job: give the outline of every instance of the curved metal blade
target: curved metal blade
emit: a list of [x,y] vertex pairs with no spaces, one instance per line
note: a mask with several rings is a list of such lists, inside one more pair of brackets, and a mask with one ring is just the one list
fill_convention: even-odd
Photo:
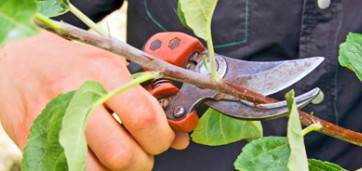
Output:
[[[215,58],[218,66],[218,72],[220,72],[224,79],[234,82],[240,85],[263,94],[266,95],[272,94],[285,88],[296,82],[312,71],[315,68],[323,61],[324,57],[315,57],[304,59],[273,62],[254,62],[234,59],[218,55]],[[172,96],[168,96],[169,105],[165,108],[165,112],[168,118],[176,121],[181,120],[185,117],[174,117],[174,111],[178,108],[182,108],[189,114],[197,103],[203,102],[209,106],[227,115],[244,119],[258,120],[276,117],[279,117],[287,112],[288,110],[284,104],[278,103],[271,107],[269,103],[268,106],[259,105],[257,106],[251,106],[230,95],[207,89],[203,89],[189,84],[184,83],[179,92]],[[204,54],[199,54],[192,60],[198,64],[190,70],[192,70],[196,72],[208,74],[207,69],[203,68],[202,58]],[[301,100],[298,103],[299,106],[309,102],[309,98],[306,102]],[[218,58],[223,58],[219,60]]]
[[[232,117],[248,120],[264,120],[276,118],[286,116],[288,113],[288,107],[286,101],[279,102],[270,104],[260,104],[254,105],[249,103],[245,103],[241,101],[223,101],[207,100],[203,102],[212,108]],[[298,108],[302,108],[314,99],[320,92],[319,87],[314,89],[295,98],[296,103]]]
[[277,92],[290,86],[298,81],[307,75],[312,71],[318,66],[319,66],[324,59],[324,57],[312,57],[303,59],[291,60],[272,62],[254,62],[250,61],[238,60],[223,56],[217,55],[224,58],[227,64],[227,72],[225,75],[224,79],[228,80],[252,90],[260,93],[264,95],[269,95]]

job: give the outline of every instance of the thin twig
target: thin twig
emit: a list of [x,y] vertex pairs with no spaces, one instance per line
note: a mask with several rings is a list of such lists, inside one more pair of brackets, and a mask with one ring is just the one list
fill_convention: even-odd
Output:
[[[117,39],[106,38],[86,31],[65,23],[57,23],[64,29],[60,30],[55,30],[45,25],[36,19],[35,21],[38,25],[68,39],[76,40],[101,48],[123,56],[127,59],[144,66],[148,68],[149,70],[158,71],[164,76],[171,79],[188,83],[201,87],[211,89],[238,97],[238,98],[243,99],[257,103],[273,103],[278,101],[255,92],[247,89],[234,83],[224,80],[216,82],[211,78],[205,76],[170,64],[145,53],[144,52],[129,45]],[[331,123],[310,115],[302,111],[299,111],[301,122],[307,126],[312,124],[315,122],[320,123],[322,127],[319,132],[357,145],[362,146],[362,134],[343,128]]]
[[108,34],[101,28],[89,18],[81,11],[76,7],[72,4],[70,2],[67,6],[70,12],[71,12],[76,16],[84,23],[90,28],[92,29],[99,34],[103,36],[108,36]]

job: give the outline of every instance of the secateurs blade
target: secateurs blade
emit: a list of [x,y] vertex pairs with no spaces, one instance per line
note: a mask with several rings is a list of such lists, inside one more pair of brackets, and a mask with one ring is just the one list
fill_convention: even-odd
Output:
[[[204,89],[184,82],[179,90],[176,86],[164,79],[157,79],[150,84],[145,88],[159,100],[164,109],[170,124],[175,130],[188,132],[192,130],[197,124],[198,117],[194,109],[197,104],[203,103],[214,109],[219,111],[226,115],[240,119],[251,120],[263,120],[286,116],[288,109],[285,101],[271,104],[256,104],[233,96],[208,89]],[[271,62],[257,62],[233,59],[225,56],[215,54],[215,57],[218,75],[224,79],[232,82],[249,89],[260,93],[264,95],[269,95],[284,89],[297,82],[312,71],[323,61],[324,57],[312,57],[303,59]],[[180,67],[183,67],[198,73],[203,74],[207,77],[211,76],[208,71],[207,65],[208,61],[208,55],[207,51],[199,40],[191,36],[178,32],[164,32],[156,34],[148,40],[145,46],[145,52],[155,57]],[[316,88],[295,98],[298,107],[303,107],[314,99],[320,92],[319,88]],[[206,58],[206,66],[202,59]]]

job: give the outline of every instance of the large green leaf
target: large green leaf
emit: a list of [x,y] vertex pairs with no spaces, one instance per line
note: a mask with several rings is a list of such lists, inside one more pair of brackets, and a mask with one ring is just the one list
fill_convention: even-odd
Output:
[[296,104],[294,100],[294,90],[290,90],[285,96],[286,99],[288,104],[289,112],[289,118],[288,123],[287,134],[288,142],[290,150],[290,155],[288,163],[288,166],[289,170],[298,171],[298,170],[303,171],[309,170],[308,169],[308,162],[305,148],[304,144],[304,140],[303,136],[302,129],[299,117],[299,113]]
[[66,13],[68,10],[67,6],[69,3],[69,1],[53,0],[38,0],[38,12],[44,15],[49,17],[53,17]]
[[355,72],[355,73],[362,83],[362,34],[354,33],[348,33],[347,38],[346,42],[345,42],[340,45],[339,56],[338,60],[339,60],[340,65],[344,66]]
[[[288,168],[287,169],[288,161],[290,157],[290,149],[288,145],[288,141],[286,137],[265,137],[253,141],[245,146],[242,150],[242,152],[234,163],[234,165],[237,170],[252,171],[266,170],[270,171],[289,170],[293,171],[302,169]],[[320,161],[315,159],[308,159],[308,168],[302,168],[305,170],[316,171],[344,171],[346,170],[334,163]]]
[[59,143],[58,138],[59,132],[61,128],[62,119],[65,113],[66,109],[74,94],[74,92],[69,92],[69,93],[60,95],[51,101],[37,118],[31,128],[26,147],[24,149],[22,165],[22,170],[26,171],[41,170],[67,170],[67,165],[66,161],[64,157],[64,153],[63,149]]
[[326,162],[314,159],[308,159],[309,171],[346,171],[345,169],[336,164],[328,162]]
[[211,146],[222,145],[238,141],[244,139],[253,139],[262,137],[263,133],[261,123],[257,121],[244,121],[237,119],[224,115],[213,109],[209,108],[203,115],[200,119],[198,124],[191,136],[193,141],[197,143]]
[[186,20],[186,19],[181,7],[180,1],[178,1],[177,14],[182,24],[186,27],[190,29],[192,29],[187,25]]
[[68,164],[69,170],[85,170],[87,163],[86,164],[87,153],[87,144],[86,139],[84,133],[88,120],[92,112],[94,105],[101,97],[106,95],[108,93],[101,84],[97,82],[93,81],[85,81],[75,93],[73,97],[66,110],[63,120],[62,125],[62,129],[59,135],[59,141],[64,149]]
[[177,14],[183,14],[181,20],[182,22],[186,21],[185,25],[190,27],[194,32],[197,36],[205,40],[206,40],[210,37],[211,33],[211,21],[213,13],[217,3],[217,0],[179,0],[179,8],[182,10]]
[[234,165],[237,170],[258,171],[276,171],[287,170],[287,164],[290,152],[288,145],[287,139],[284,137],[265,137],[253,141],[247,144],[242,150],[242,152],[234,163]]
[[37,11],[37,3],[33,0],[0,0],[0,27],[1,25],[0,34],[0,47],[2,47],[7,41],[12,40],[20,39],[24,37],[35,35],[38,31],[34,23],[31,21],[35,15]]
[[[303,169],[287,168],[288,162],[288,158],[290,158],[290,150],[288,146],[288,142],[286,137],[265,137],[253,141],[245,146],[235,162],[234,161],[234,165],[237,170],[252,171],[266,170],[270,171],[289,170],[294,171]],[[336,164],[328,162],[324,162],[319,160],[313,159],[308,159],[308,165],[309,171],[346,171],[345,169]],[[308,170],[306,167],[303,171]]]

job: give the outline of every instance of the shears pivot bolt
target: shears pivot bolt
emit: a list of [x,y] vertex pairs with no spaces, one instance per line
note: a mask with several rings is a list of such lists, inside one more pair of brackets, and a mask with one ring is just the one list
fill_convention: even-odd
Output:
[[158,99],[159,103],[163,109],[166,109],[167,108],[169,104],[169,100],[165,98],[160,99],[159,100]]
[[179,106],[175,108],[174,113],[173,112],[174,117],[178,118],[182,117],[185,113],[185,108],[184,108],[180,106]]

